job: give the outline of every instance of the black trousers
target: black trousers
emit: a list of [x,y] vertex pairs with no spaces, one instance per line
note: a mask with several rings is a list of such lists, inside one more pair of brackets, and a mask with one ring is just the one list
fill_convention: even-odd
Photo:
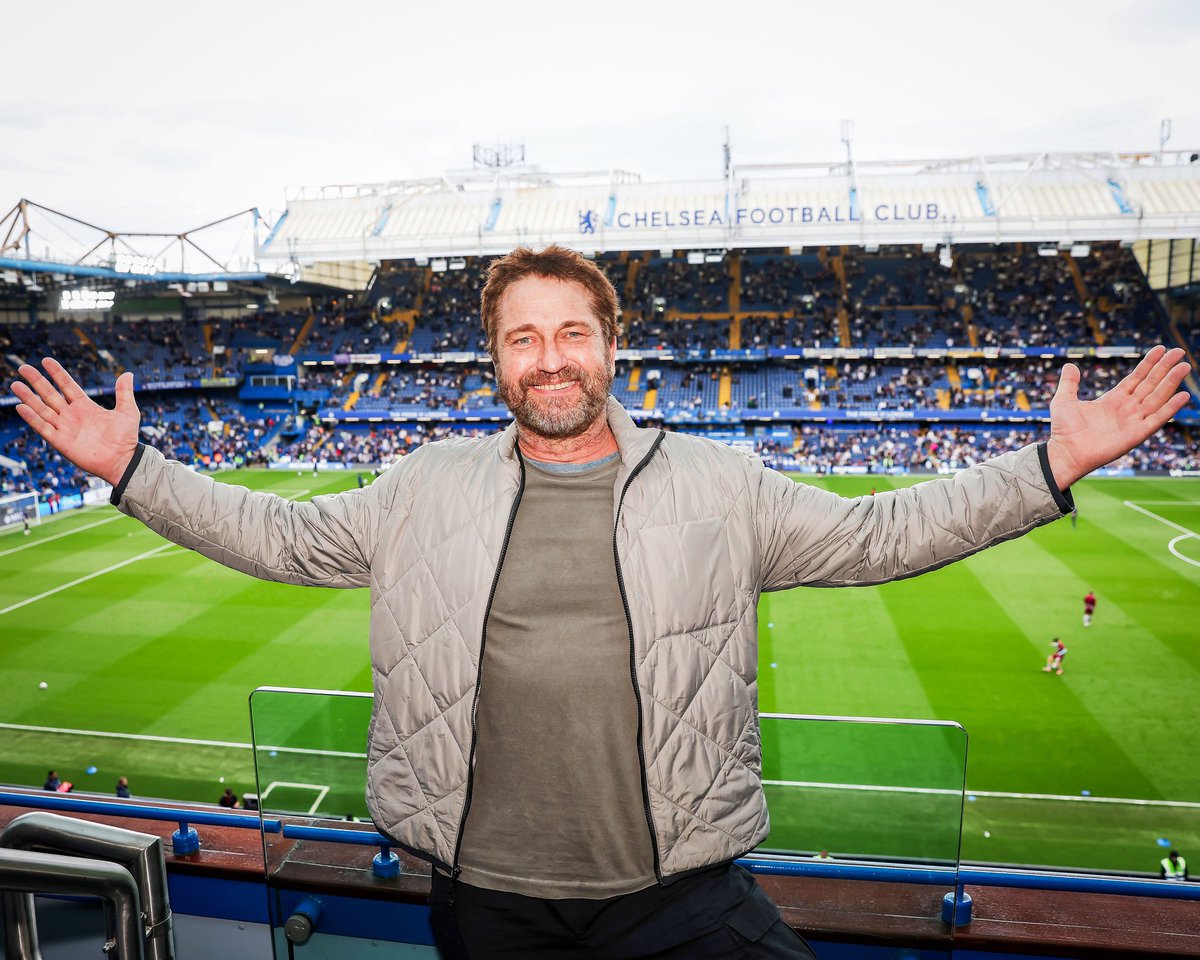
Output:
[[703,960],[721,958],[778,958],[784,960],[816,960],[808,946],[781,918],[778,910],[747,871],[731,863],[697,873],[665,887],[654,886],[628,895],[602,900],[578,899],[542,899],[484,889],[449,880],[434,870],[430,899],[431,921],[441,960],[550,960],[556,958],[587,960]]

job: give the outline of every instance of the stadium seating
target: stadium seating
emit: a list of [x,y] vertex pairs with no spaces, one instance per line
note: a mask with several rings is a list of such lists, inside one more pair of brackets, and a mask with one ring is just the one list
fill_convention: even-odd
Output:
[[[1081,396],[1092,397],[1112,383],[1128,360],[1090,354],[1101,348],[1135,351],[1174,336],[1128,248],[1094,243],[1088,257],[1048,256],[1027,245],[957,249],[948,268],[917,247],[809,252],[732,251],[717,263],[651,254],[609,254],[598,259],[622,297],[622,351],[612,393],[641,419],[695,431],[726,423],[777,466],[804,469],[951,469],[1041,435],[1064,352],[1072,352],[1082,369]],[[468,258],[451,270],[408,262],[383,264],[357,307],[352,298],[316,300],[310,313],[256,311],[205,321],[113,319],[109,322],[12,324],[0,327],[0,372],[12,378],[19,364],[52,352],[92,390],[109,390],[117,373],[132,369],[139,383],[145,436],[173,457],[205,467],[312,458],[358,463],[384,461],[452,428],[425,429],[422,418],[475,417],[471,430],[496,429],[507,415],[495,395],[491,366],[474,359],[486,350],[476,311],[488,258]],[[29,469],[0,466],[4,491],[78,485],[83,479],[6,414],[0,417],[0,453]],[[1196,469],[1198,443],[1186,424],[1166,431],[1119,465],[1141,469]],[[314,414],[325,421],[281,434],[285,418]],[[289,377],[288,386],[252,387],[252,377]],[[261,405],[263,397],[284,398],[274,409]],[[800,358],[804,348],[818,348],[822,356]]]

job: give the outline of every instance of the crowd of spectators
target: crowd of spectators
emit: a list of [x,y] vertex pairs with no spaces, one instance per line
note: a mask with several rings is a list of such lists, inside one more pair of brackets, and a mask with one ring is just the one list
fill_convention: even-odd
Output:
[[633,293],[626,307],[627,312],[649,314],[673,308],[683,312],[728,312],[730,308],[729,288],[730,280],[727,262],[691,264],[677,256],[670,259],[652,257],[643,261],[637,274]]

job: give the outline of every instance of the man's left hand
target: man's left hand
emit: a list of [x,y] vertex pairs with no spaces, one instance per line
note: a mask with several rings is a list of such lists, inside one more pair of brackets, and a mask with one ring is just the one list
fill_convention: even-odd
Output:
[[1056,392],[1050,404],[1051,434],[1047,449],[1050,466],[1057,484],[1062,491],[1092,471],[1126,454],[1156,432],[1187,404],[1190,398],[1186,391],[1175,392],[1192,367],[1186,362],[1181,362],[1185,352],[1177,347],[1169,350],[1160,345],[1152,348],[1133,370],[1114,388],[1093,401],[1080,401],[1077,395],[1080,378],[1079,368],[1072,362],[1064,365]]

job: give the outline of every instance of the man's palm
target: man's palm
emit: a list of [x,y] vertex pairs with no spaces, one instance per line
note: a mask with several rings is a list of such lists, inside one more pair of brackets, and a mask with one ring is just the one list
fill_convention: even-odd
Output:
[[119,481],[137,446],[140,413],[134,400],[132,373],[122,374],[117,380],[115,410],[102,407],[90,399],[57,361],[47,357],[42,364],[53,380],[53,384],[32,365],[22,365],[18,371],[27,383],[15,382],[12,389],[21,402],[17,407],[18,414],[60,454],[78,467],[115,485]]

